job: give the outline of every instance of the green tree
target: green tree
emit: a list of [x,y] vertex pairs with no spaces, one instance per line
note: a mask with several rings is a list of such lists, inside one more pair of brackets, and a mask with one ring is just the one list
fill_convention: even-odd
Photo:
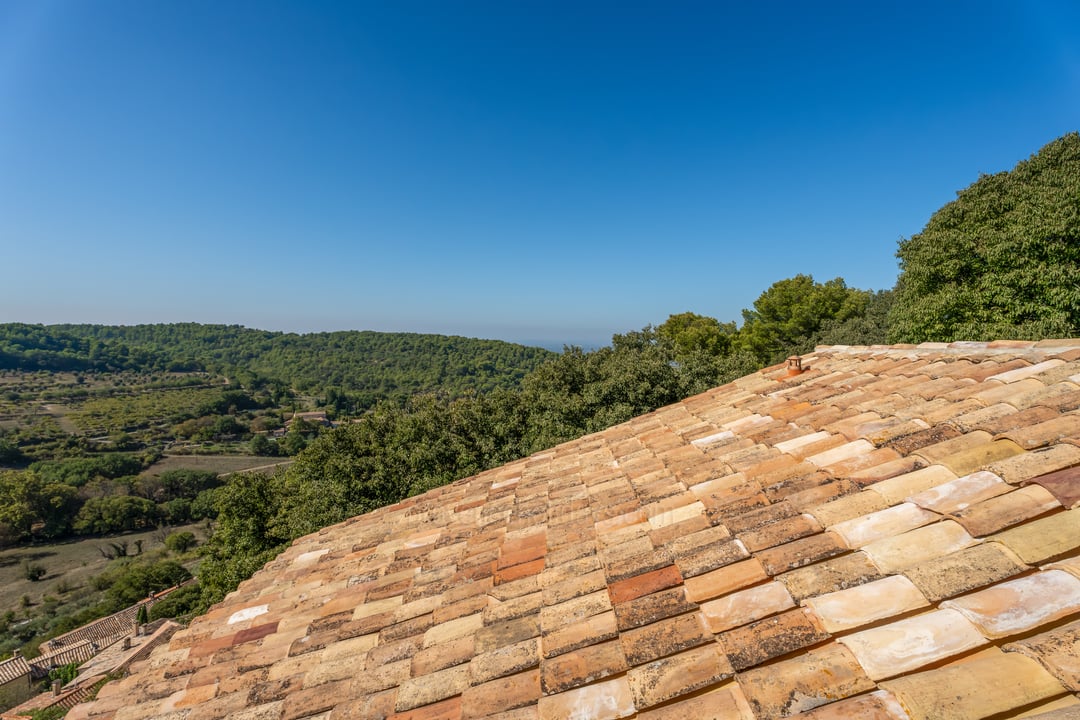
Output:
[[171,552],[181,554],[186,552],[195,546],[197,542],[194,534],[189,531],[180,531],[169,534],[164,541],[166,548]]
[[264,434],[255,434],[252,438],[250,442],[249,448],[252,454],[260,456],[273,456],[277,454],[277,444],[273,442]]
[[148,499],[134,496],[107,496],[89,499],[78,512],[73,524],[74,532],[81,534],[97,534],[118,532],[153,526],[161,514],[158,506]]
[[202,549],[203,559],[200,565],[200,586],[202,590],[202,606],[206,607],[220,600],[243,580],[275,556],[291,538],[274,527],[272,521],[278,513],[284,496],[280,476],[270,476],[259,473],[243,473],[231,477],[228,483],[213,491],[218,514],[216,531]]
[[806,352],[812,349],[814,336],[828,321],[842,322],[864,314],[871,299],[871,293],[848,287],[841,277],[822,283],[816,283],[811,275],[800,275],[776,282],[755,300],[753,310],[743,310],[744,324],[739,333],[738,341],[740,347],[752,353],[763,362],[777,361],[789,354]]
[[37,473],[30,471],[0,471],[0,525],[5,526],[6,534],[23,539],[29,538],[33,532],[43,537],[52,538],[60,537],[70,531],[72,519],[79,508],[78,490],[62,482],[48,482]]
[[657,335],[671,343],[677,357],[691,357],[698,353],[715,356],[728,354],[731,346],[731,339],[737,332],[735,323],[721,323],[717,319],[690,312],[670,315],[668,319],[656,328]]
[[1080,134],[1075,132],[1053,141],[1009,172],[985,175],[957,194],[957,198],[934,213],[921,233],[900,242],[898,253],[901,270],[890,318],[890,339],[901,342],[1075,337],[1080,331]]

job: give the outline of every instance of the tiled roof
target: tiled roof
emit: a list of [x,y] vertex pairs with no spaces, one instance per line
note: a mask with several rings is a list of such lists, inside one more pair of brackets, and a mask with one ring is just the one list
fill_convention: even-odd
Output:
[[20,655],[16,655],[0,662],[0,685],[6,684],[15,680],[25,679],[29,682],[31,671],[30,665],[24,657]]
[[1078,717],[1080,682],[1080,340],[821,349],[803,358],[802,375],[776,366],[620,425],[303,537],[228,597],[69,718],[288,720],[311,717],[425,719],[688,718],[899,718]]
[[94,643],[88,640],[84,640],[63,646],[59,649],[41,655],[29,661],[31,666],[32,675],[35,680],[46,677],[52,669],[73,663],[80,664],[90,659],[97,653],[98,649]]

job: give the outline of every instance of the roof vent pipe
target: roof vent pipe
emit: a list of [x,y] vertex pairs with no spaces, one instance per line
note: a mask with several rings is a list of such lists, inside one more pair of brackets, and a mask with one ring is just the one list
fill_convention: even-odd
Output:
[[787,376],[791,377],[802,374],[805,370],[802,365],[802,358],[799,356],[790,356],[787,360]]

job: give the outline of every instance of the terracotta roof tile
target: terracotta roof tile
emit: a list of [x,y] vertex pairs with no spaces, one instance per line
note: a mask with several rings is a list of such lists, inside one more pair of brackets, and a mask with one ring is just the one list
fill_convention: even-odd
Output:
[[935,523],[895,536],[874,541],[865,546],[863,550],[877,567],[887,573],[898,572],[935,558],[960,550],[977,542],[957,523],[950,520]]
[[880,578],[882,573],[865,552],[854,552],[778,575],[777,580],[783,583],[796,601],[800,601],[805,598],[832,592],[854,586]]
[[1001,543],[987,542],[930,560],[905,570],[903,574],[914,583],[927,599],[933,602],[958,595],[1011,577],[1030,569]]
[[935,720],[958,717],[992,717],[1064,694],[1064,688],[1034,661],[1017,653],[1003,653],[937,670],[917,674],[882,683],[882,687],[894,693],[913,720]]
[[908,500],[920,507],[938,514],[951,514],[961,511],[974,504],[1010,491],[1013,488],[991,472],[979,471],[933,487],[913,496]]
[[1061,343],[967,343],[821,348],[803,358],[810,370],[793,378],[777,365],[637,419],[322,530],[297,542],[122,681],[71,717],[266,720],[311,717],[537,720],[541,718],[770,718],[802,713],[811,718],[994,717],[1070,712],[1079,691],[1080,538],[1077,521],[1080,387],[1080,340]]
[[[940,607],[957,610],[975,624],[983,635],[991,639],[998,639],[1018,635],[1056,620],[1080,613],[1080,579],[1060,570],[1048,570],[998,584],[984,590],[942,603]],[[1057,598],[1054,604],[1045,603],[1047,597]]]
[[895,696],[890,692],[878,690],[873,692],[825,705],[816,709],[793,716],[804,720],[910,720],[909,716]]
[[717,683],[732,676],[732,668],[716,643],[709,644],[633,668],[627,675],[635,706],[641,710]]
[[701,604],[701,613],[713,633],[719,633],[795,607],[795,603],[784,585],[775,581],[741,590]]
[[1016,484],[1035,477],[1080,464],[1080,447],[1068,444],[1057,444],[1049,447],[1023,453],[1013,457],[989,464],[985,469],[995,473],[1008,483]]
[[1006,494],[985,500],[955,513],[954,517],[970,534],[976,537],[986,536],[1055,510],[1062,507],[1056,498],[1043,487],[1036,485],[1022,488]]
[[619,640],[610,640],[569,652],[547,660],[541,670],[541,687],[544,693],[549,695],[576,688],[607,677],[625,672],[629,667],[622,645]]
[[976,626],[955,610],[935,610],[918,616],[841,637],[837,641],[850,649],[870,678],[879,680],[903,674],[985,645],[987,641]]
[[875,685],[866,675],[852,654],[845,648],[835,643],[830,643],[822,647],[810,650],[800,656],[737,674],[737,680],[756,717],[761,718],[783,717],[824,705],[832,701],[874,689]]
[[634,698],[626,675],[560,693],[541,697],[539,701],[539,717],[543,720],[562,720],[573,717],[590,718],[597,720],[614,720],[631,716],[635,713]]
[[830,635],[824,629],[815,615],[804,609],[796,608],[720,634],[719,638],[733,668],[740,671],[817,644],[829,639]]
[[1005,646],[1003,650],[1021,653],[1036,660],[1071,692],[1080,692],[1080,620]]
[[690,717],[699,720],[754,720],[754,715],[737,682],[732,681],[680,698],[680,702],[666,704],[641,711],[636,717],[640,720],[685,720]]
[[832,634],[860,627],[927,607],[927,600],[915,585],[903,576],[893,575],[855,587],[806,599],[803,603],[817,615],[825,629]]
[[1080,466],[1040,476],[1032,479],[1030,483],[1035,483],[1049,491],[1060,504],[1067,508],[1075,508],[1080,501]]
[[949,469],[941,465],[932,465],[905,474],[896,476],[870,485],[868,489],[880,495],[888,505],[894,505],[913,495],[943,483],[957,479],[957,475]]
[[1051,515],[1002,532],[989,538],[1005,545],[1023,561],[1029,564],[1043,563],[1075,552],[1080,549],[1080,510],[1068,510]]
[[849,548],[860,548],[874,541],[894,536],[938,520],[940,516],[935,512],[930,512],[911,502],[905,503],[843,521],[830,526],[831,531],[841,536]]

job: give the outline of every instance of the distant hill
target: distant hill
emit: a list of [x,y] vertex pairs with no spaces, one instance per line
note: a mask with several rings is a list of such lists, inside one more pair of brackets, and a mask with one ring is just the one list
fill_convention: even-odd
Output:
[[403,397],[420,392],[438,390],[453,394],[515,387],[528,372],[556,354],[541,348],[527,347],[501,341],[438,335],[360,331],[300,334],[263,331],[235,325],[208,325],[193,323],[122,326],[90,325],[35,325],[13,323],[0,325],[0,369],[63,371],[203,371],[236,376],[243,381],[269,380],[279,382],[301,391],[339,389],[366,406],[381,398]]

